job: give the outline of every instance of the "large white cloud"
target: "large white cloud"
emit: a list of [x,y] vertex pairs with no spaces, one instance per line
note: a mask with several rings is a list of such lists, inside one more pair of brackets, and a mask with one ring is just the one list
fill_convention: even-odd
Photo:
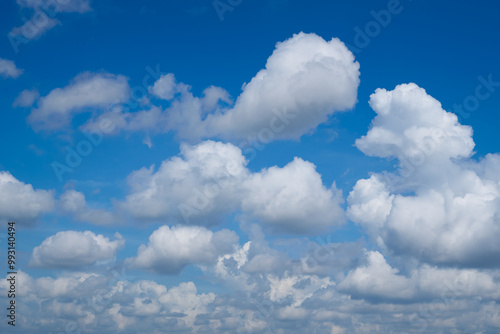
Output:
[[335,38],[328,42],[314,34],[299,33],[287,40],[276,45],[276,49],[267,61],[265,69],[259,71],[251,81],[245,85],[233,108],[222,113],[206,116],[209,132],[224,138],[245,138],[257,134],[264,128],[269,128],[276,116],[273,110],[288,113],[294,116],[284,128],[275,134],[275,138],[298,138],[325,121],[329,115],[336,111],[351,109],[357,101],[357,90],[359,83],[359,64],[354,61],[354,56],[340,40]]
[[151,234],[148,245],[142,245],[139,249],[136,257],[129,260],[132,267],[147,269],[162,273],[174,274],[178,273],[186,266],[190,264],[209,264],[215,262],[218,257],[223,254],[232,252],[238,241],[238,236],[233,232],[225,229],[217,232],[213,232],[203,227],[191,226],[175,226],[171,228],[167,226],[162,226]]
[[23,72],[24,71],[18,68],[17,67],[13,61],[1,58],[0,59],[0,76],[8,78],[8,77],[15,78],[19,77]]
[[53,89],[49,94],[40,98],[37,103],[37,107],[32,109],[31,113],[27,119],[35,129],[52,130],[59,129],[70,124],[73,116],[77,113],[91,110],[94,108],[104,108],[116,104],[125,102],[129,96],[129,86],[127,80],[124,76],[105,73],[91,73],[87,72],[79,75],[73,79],[67,87]]
[[474,144],[470,127],[460,125],[455,115],[444,111],[436,100],[426,94],[424,90],[413,84],[399,86],[393,91],[378,90],[372,96],[370,102],[377,114],[367,135],[358,140],[356,144],[365,154],[382,157],[394,156],[399,160],[401,167],[399,173],[375,174],[368,179],[358,181],[348,198],[348,213],[350,218],[365,227],[380,245],[401,254],[406,254],[427,262],[454,265],[479,266],[492,266],[500,264],[500,247],[497,241],[500,237],[500,178],[492,171],[500,169],[499,155],[487,155],[480,163],[468,158],[473,154]]
[[165,160],[156,172],[151,168],[144,168],[131,174],[128,179],[132,192],[120,206],[137,219],[181,221],[188,224],[209,225],[220,224],[225,215],[241,210],[243,219],[260,221],[270,232],[298,234],[309,233],[318,234],[333,226],[338,226],[344,222],[344,214],[340,205],[343,201],[341,193],[334,184],[329,188],[325,187],[313,164],[297,158],[284,167],[274,167],[253,173],[246,168],[247,162],[239,148],[229,143],[206,141],[194,146],[182,145],[181,156]]
[[329,115],[335,112],[351,109],[357,101],[357,90],[359,83],[359,64],[354,61],[354,56],[340,40],[335,38],[328,42],[314,34],[299,33],[284,42],[278,43],[272,55],[268,58],[265,69],[260,70],[251,81],[243,86],[243,90],[234,103],[224,89],[212,86],[205,89],[201,97],[194,97],[188,85],[178,82],[172,73],[162,75],[148,90],[154,97],[170,101],[170,105],[164,110],[154,108],[133,113],[116,110],[108,112],[88,122],[84,128],[93,130],[101,117],[116,119],[116,131],[146,131],[157,132],[176,131],[179,137],[192,141],[204,138],[214,138],[244,140],[258,136],[263,137],[265,142],[277,139],[297,139],[327,120]]
[[0,171],[0,216],[4,219],[13,219],[22,224],[28,222],[32,222],[43,214],[53,210],[55,202],[53,192],[39,189],[34,189],[31,184],[26,184],[18,180],[8,172]]
[[108,238],[101,235],[97,235],[89,231],[82,232],[72,231],[62,231],[44,240],[41,245],[34,248],[32,253],[31,264],[35,266],[51,268],[79,268],[95,264],[100,261],[109,261],[114,259],[118,250],[123,247],[125,242],[119,234],[116,235],[116,240],[112,241]]

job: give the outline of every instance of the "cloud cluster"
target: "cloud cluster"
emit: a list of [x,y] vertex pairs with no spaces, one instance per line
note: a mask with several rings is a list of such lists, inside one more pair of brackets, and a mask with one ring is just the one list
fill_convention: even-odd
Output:
[[377,90],[369,102],[377,114],[367,135],[355,142],[365,154],[382,157],[394,156],[399,160],[401,167],[399,174],[374,174],[369,179],[359,180],[348,197],[349,208],[348,213],[349,217],[363,226],[383,248],[387,247],[398,254],[406,254],[429,263],[475,267],[495,266],[499,264],[500,247],[497,241],[500,236],[499,216],[500,186],[498,174],[493,172],[500,167],[500,157],[494,153],[477,162],[470,158],[474,145],[471,128],[459,124],[455,115],[444,111],[438,102],[414,84],[397,86],[394,91]]
[[340,205],[343,201],[341,193],[334,184],[329,188],[325,187],[313,164],[297,158],[283,167],[272,167],[253,174],[246,167],[247,162],[239,148],[229,143],[206,141],[193,146],[185,145],[181,146],[181,156],[165,160],[156,172],[153,167],[136,171],[129,176],[129,183],[132,192],[120,206],[137,219],[181,221],[188,224],[209,225],[220,224],[225,215],[241,210],[243,215],[242,219],[259,221],[271,231],[296,234],[309,233],[317,234],[344,223],[344,215]]
[[[300,265],[285,256],[286,266],[280,270],[251,272],[247,265],[259,255],[272,254],[274,250],[261,239],[256,229],[251,234],[251,243],[260,244],[252,250],[248,243],[228,254],[219,256],[215,264],[212,260],[205,262],[204,275],[213,275],[231,287],[231,291],[217,293],[207,292],[201,293],[193,282],[184,282],[174,286],[168,286],[148,280],[139,279],[132,281],[125,275],[116,272],[107,276],[102,274],[73,272],[54,278],[48,277],[34,278],[21,271],[18,278],[20,294],[15,301],[34,316],[24,319],[20,327],[21,333],[27,333],[35,327],[40,331],[61,331],[69,321],[76,328],[87,331],[99,330],[105,322],[109,332],[133,333],[143,329],[158,334],[166,328],[173,331],[224,333],[231,332],[274,332],[301,333],[314,327],[316,333],[366,333],[392,330],[407,333],[430,332],[447,332],[460,329],[471,332],[492,331],[500,322],[500,307],[494,302],[499,298],[498,273],[494,271],[488,272],[471,269],[441,269],[428,265],[419,266],[406,273],[401,273],[377,251],[365,251],[365,261],[344,275],[321,276],[301,271]],[[162,232],[167,238],[155,254],[163,250],[166,264],[169,257],[190,252],[188,245],[198,250],[206,246],[204,240],[196,239],[204,245],[198,247],[195,240],[178,244],[180,234],[188,232],[187,240],[193,237],[192,229],[183,227],[183,232],[166,229]],[[7,280],[0,280],[0,291],[4,297],[8,287]],[[203,239],[208,231],[199,229]],[[196,257],[204,258],[200,251]],[[332,268],[338,272],[344,269]],[[241,282],[237,288],[234,282]]]
[[[273,53],[267,60],[266,67],[258,72],[248,83],[243,85],[243,90],[234,103],[227,91],[219,87],[210,86],[204,90],[201,97],[194,97],[190,86],[177,81],[172,73],[162,75],[148,90],[151,99],[161,103],[168,101],[166,108],[154,104],[136,111],[131,111],[121,105],[111,110],[102,111],[83,125],[81,129],[94,130],[103,118],[111,119],[116,127],[114,133],[140,131],[145,131],[149,133],[175,131],[180,138],[191,141],[207,138],[232,139],[241,141],[257,136],[265,136],[267,141],[278,139],[297,139],[314,129],[335,112],[352,109],[357,101],[357,89],[359,85],[359,66],[353,55],[339,39],[325,40],[314,34],[299,33],[285,41],[277,44]],[[54,90],[40,101],[38,109],[33,109],[30,119],[33,124],[42,123],[44,127],[53,129],[68,125],[72,112],[83,111],[82,107],[104,107],[108,101],[123,102],[126,89],[124,77],[85,74],[77,77],[70,86]],[[84,104],[81,100],[84,95],[92,99]],[[111,86],[105,91],[100,89],[104,83]],[[58,108],[54,107],[56,102],[65,102]],[[95,101],[94,94],[99,100]]]

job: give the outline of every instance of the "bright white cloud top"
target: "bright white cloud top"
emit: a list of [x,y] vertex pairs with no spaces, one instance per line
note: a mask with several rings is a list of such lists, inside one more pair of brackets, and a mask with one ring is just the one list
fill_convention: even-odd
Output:
[[[367,135],[356,141],[356,145],[367,154],[384,157],[393,156],[398,158],[402,169],[401,175],[385,177],[376,174],[367,179],[358,181],[348,198],[350,218],[364,226],[381,245],[399,254],[407,254],[430,263],[434,263],[478,267],[498,265],[500,247],[496,240],[500,237],[500,228],[498,224],[500,191],[498,174],[491,172],[498,169],[499,155],[489,155],[479,162],[467,159],[473,152],[472,128],[458,124],[456,115],[444,111],[438,102],[414,84],[400,85],[393,91],[378,90],[371,98],[370,103],[378,115]],[[408,195],[398,193],[398,189],[413,193]]]

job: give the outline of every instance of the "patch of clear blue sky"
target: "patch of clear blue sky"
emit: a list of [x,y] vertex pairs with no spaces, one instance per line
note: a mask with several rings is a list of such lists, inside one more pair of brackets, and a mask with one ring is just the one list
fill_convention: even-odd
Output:
[[[371,13],[386,9],[390,1],[306,1],[282,0],[266,1],[244,0],[220,20],[211,1],[192,0],[180,1],[123,1],[101,0],[92,2],[93,11],[85,14],[61,14],[56,17],[62,24],[49,31],[40,38],[20,47],[19,54],[14,52],[6,36],[13,27],[21,25],[23,16],[29,17],[29,11],[19,9],[14,0],[2,1],[0,16],[0,57],[14,60],[17,66],[26,70],[18,79],[0,79],[0,134],[1,148],[0,170],[8,170],[17,178],[38,188],[54,189],[61,194],[65,182],[59,183],[49,164],[64,159],[67,140],[58,135],[34,132],[26,123],[27,110],[11,108],[12,102],[23,89],[37,88],[43,96],[56,87],[63,87],[78,74],[85,71],[104,71],[129,77],[131,86],[142,85],[146,66],[159,66],[162,71],[174,73],[178,80],[192,86],[196,95],[209,85],[222,86],[235,98],[240,93],[242,84],[249,81],[264,66],[276,43],[284,40],[301,31],[313,32],[326,39],[337,37],[352,47],[361,66],[361,84],[359,88],[358,103],[353,111],[335,115],[314,133],[303,137],[300,141],[272,142],[250,162],[249,168],[256,170],[275,165],[283,166],[297,156],[315,163],[328,187],[334,180],[346,196],[357,179],[367,176],[369,172],[390,168],[395,163],[363,156],[353,145],[355,139],[365,134],[374,115],[368,104],[369,95],[378,87],[392,89],[399,83],[415,82],[440,101],[447,110],[475,93],[479,76],[492,75],[494,81],[500,81],[499,51],[500,39],[499,3],[484,0],[471,2],[416,0],[400,0],[400,13],[391,16],[391,22],[362,45],[356,42],[358,28],[364,31],[368,23],[376,21]],[[85,192],[89,201],[109,203],[110,198],[123,198],[126,191],[125,177],[133,170],[161,162],[179,152],[179,143],[172,134],[152,136],[153,148],[149,149],[142,143],[143,135],[135,135],[106,138],[67,179],[77,180],[76,189]],[[497,138],[500,104],[500,91],[480,103],[468,118],[461,117],[461,122],[473,126],[478,156],[499,151]],[[26,234],[26,248],[35,246],[55,231],[63,229],[91,230],[111,236],[119,227],[95,227],[83,224],[75,226],[65,219],[50,217],[44,219],[46,225]],[[145,242],[155,226],[149,225],[136,232],[129,227],[123,229],[124,238],[131,240],[129,246]],[[356,239],[361,235],[352,227],[340,234],[347,240]],[[77,131],[69,133],[70,143],[76,143],[84,137]],[[92,194],[91,182],[103,182],[100,194]]]

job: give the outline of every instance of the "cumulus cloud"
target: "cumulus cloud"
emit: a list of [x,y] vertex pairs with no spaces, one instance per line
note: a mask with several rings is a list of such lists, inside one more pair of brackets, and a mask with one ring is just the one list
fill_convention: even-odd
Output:
[[129,95],[129,88],[127,80],[124,76],[104,73],[88,73],[78,74],[67,87],[53,89],[49,94],[40,98],[37,103],[37,107],[32,109],[31,113],[27,119],[35,129],[44,130],[54,130],[59,129],[70,124],[72,119],[75,114],[91,110],[95,108],[105,108],[126,101]]
[[468,157],[473,153],[472,127],[459,124],[456,115],[443,110],[439,101],[428,95],[425,90],[413,83],[398,85],[393,91],[378,88],[370,98],[370,105],[377,114],[368,133],[356,141],[356,146],[364,153],[370,156],[385,157],[396,157],[401,160],[406,159],[416,159],[422,152],[426,152],[433,156],[439,156],[443,158],[451,158]]
[[132,173],[127,179],[133,193],[128,195],[123,206],[134,218],[158,220],[170,218],[184,222],[212,225],[218,223],[222,215],[237,208],[238,203],[235,194],[239,191],[241,181],[248,172],[245,167],[246,162],[241,150],[232,145],[219,142],[207,141],[195,146],[181,145],[181,157],[174,157],[163,162],[155,173],[153,166]]
[[269,127],[271,123],[276,117],[272,110],[283,110],[295,116],[281,132],[275,134],[277,138],[298,138],[326,120],[329,115],[336,111],[351,109],[357,101],[357,90],[359,83],[359,64],[354,61],[354,56],[340,40],[335,38],[328,42],[314,34],[299,33],[284,42],[278,43],[272,55],[268,58],[265,69],[259,71],[251,81],[245,85],[233,108],[220,114],[208,115],[206,121],[213,133],[225,138],[238,138],[256,135],[261,129]]
[[54,268],[63,268],[72,269],[79,268],[114,259],[118,250],[123,247],[125,242],[119,234],[115,234],[116,240],[112,241],[108,238],[101,235],[97,235],[89,231],[82,232],[72,231],[62,231],[44,240],[41,245],[34,248],[30,264],[37,267]]
[[133,267],[147,269],[158,272],[172,274],[178,273],[186,266],[190,264],[207,264],[212,263],[221,255],[225,253],[232,252],[238,241],[238,236],[233,232],[225,229],[217,232],[213,232],[203,227],[187,226],[175,226],[171,228],[167,226],[162,226],[150,236],[148,245],[141,245],[135,258],[130,259],[130,262]]
[[412,271],[408,276],[403,275],[388,263],[382,254],[376,251],[367,251],[366,256],[366,264],[351,271],[339,285],[339,289],[349,293],[356,298],[361,298],[377,302],[416,302],[422,299],[432,300],[445,294],[451,298],[462,299],[480,296],[495,299],[499,297],[497,277],[477,270],[469,269],[442,269],[425,265]]
[[343,201],[341,192],[333,185],[329,188],[325,187],[313,164],[297,158],[283,167],[274,167],[253,173],[246,168],[247,162],[239,148],[229,143],[206,141],[194,146],[182,145],[181,156],[165,160],[156,172],[151,168],[144,168],[131,174],[128,179],[132,192],[120,206],[137,219],[180,221],[187,224],[208,225],[219,224],[225,215],[242,210],[244,220],[261,222],[270,232],[298,234],[310,233],[318,234],[333,226],[341,225],[344,221],[344,214],[340,205]]
[[15,63],[13,61],[1,58],[0,59],[0,76],[1,76],[5,78],[16,78],[20,76],[23,72],[24,71],[16,67]]
[[94,223],[92,224],[103,225],[110,224],[116,221],[115,215],[111,212],[101,209],[96,209],[88,206],[84,194],[75,190],[68,190],[59,197],[58,205],[63,213],[73,216],[75,220],[83,222]]
[[324,231],[333,225],[341,225],[344,221],[344,213],[340,205],[343,201],[342,194],[333,184],[331,188],[324,187],[321,177],[316,171],[314,164],[298,158],[294,160],[282,168],[272,167],[253,174],[245,183],[247,194],[242,199],[242,210],[265,222],[273,229],[280,231],[293,231],[299,234],[303,233]]
[[13,219],[22,224],[28,222],[33,221],[45,213],[52,211],[54,207],[54,197],[53,192],[39,189],[34,189],[31,184],[26,184],[18,180],[8,172],[4,171],[0,171],[0,216],[4,219]]
[[499,265],[500,246],[497,241],[500,236],[499,217],[500,190],[497,175],[491,171],[500,168],[500,158],[495,154],[488,155],[478,162],[469,158],[473,153],[472,128],[459,124],[455,115],[444,111],[438,101],[427,95],[425,91],[414,84],[397,86],[392,92],[378,89],[372,96],[370,102],[377,114],[367,135],[356,141],[358,148],[368,155],[383,157],[397,157],[401,167],[397,173],[374,174],[369,179],[359,180],[348,197],[348,214],[351,219],[365,227],[381,247],[386,247],[395,252],[412,256],[429,263],[478,267]]
[[[194,97],[188,85],[178,82],[172,73],[161,76],[148,90],[154,97],[170,101],[170,105],[164,110],[154,109],[131,113],[118,110],[104,114],[98,117],[112,117],[120,121],[117,130],[132,131],[149,131],[164,132],[174,130],[180,138],[194,141],[203,138],[214,138],[244,140],[261,135],[267,141],[278,139],[297,139],[327,120],[328,116],[336,112],[352,109],[357,101],[357,89],[359,85],[359,64],[354,60],[354,56],[340,40],[335,38],[328,42],[314,34],[299,33],[284,42],[278,43],[273,53],[267,60],[266,67],[257,73],[248,84],[243,85],[243,90],[234,103],[230,98],[229,93],[220,87],[211,86],[204,90],[201,97]],[[94,119],[84,126],[88,129],[94,128],[98,120]],[[132,124],[142,124],[141,128]]]

